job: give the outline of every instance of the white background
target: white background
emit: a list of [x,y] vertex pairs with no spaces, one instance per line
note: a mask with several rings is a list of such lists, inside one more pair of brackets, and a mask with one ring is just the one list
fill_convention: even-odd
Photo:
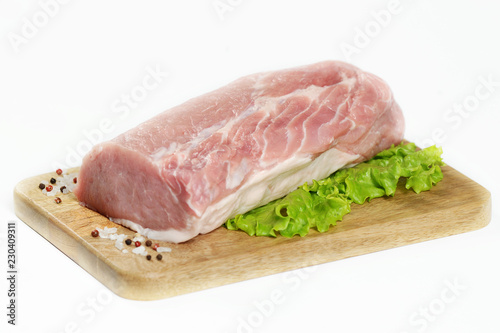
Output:
[[[492,1],[402,1],[397,5],[382,1],[266,1],[262,0],[134,1],[24,1],[0,0],[0,132],[2,180],[0,214],[2,243],[0,265],[6,273],[6,222],[18,221],[18,326],[6,325],[7,285],[3,272],[0,285],[0,331],[14,332],[97,332],[101,331],[222,332],[499,332],[500,290],[500,221],[496,204],[499,193],[498,149],[500,117],[500,19],[500,4]],[[426,146],[432,141],[443,147],[445,161],[492,192],[494,214],[488,227],[474,232],[320,265],[316,268],[262,278],[154,302],[129,301],[114,295],[67,257],[14,216],[11,190],[22,179],[54,170],[55,166],[79,165],[76,149],[85,150],[89,138],[107,140],[168,108],[246,74],[306,64],[328,59],[344,59],[387,80],[404,112],[407,124],[406,138]],[[122,96],[138,91],[149,69],[162,71],[158,84],[131,107],[123,109]],[[270,307],[270,297],[277,290],[283,294],[283,301]],[[103,118],[111,128],[100,139],[97,131]],[[427,308],[428,318],[421,314]]]

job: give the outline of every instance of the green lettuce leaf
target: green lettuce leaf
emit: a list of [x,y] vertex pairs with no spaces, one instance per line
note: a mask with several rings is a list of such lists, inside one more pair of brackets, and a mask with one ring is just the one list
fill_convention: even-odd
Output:
[[351,203],[361,204],[372,199],[384,196],[394,196],[400,177],[406,178],[405,189],[411,189],[417,193],[429,190],[443,178],[440,166],[444,165],[441,157],[443,149],[433,146],[418,151],[414,143],[402,143],[381,152],[368,161],[358,164],[353,167],[339,170],[323,180],[313,180],[310,184],[306,183],[284,197],[252,210],[244,214],[239,214],[225,222],[225,227],[230,230],[243,230],[251,236],[269,236],[276,237],[278,233],[286,237],[291,237],[295,235],[306,236],[311,228],[316,228],[320,233],[328,230],[350,212]]

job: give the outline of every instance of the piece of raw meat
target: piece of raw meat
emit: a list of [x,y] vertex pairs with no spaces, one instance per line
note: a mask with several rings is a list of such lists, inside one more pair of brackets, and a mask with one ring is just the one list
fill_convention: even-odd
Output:
[[183,242],[201,233],[207,233],[222,225],[227,219],[283,196],[307,181],[324,178],[340,168],[353,165],[369,158],[403,139],[404,121],[401,111],[386,83],[374,75],[342,62],[328,61],[301,67],[251,75],[239,79],[219,89],[188,101],[158,115],[110,141],[96,145],[85,157],[80,170],[75,195],[84,205],[150,238],[174,242]]

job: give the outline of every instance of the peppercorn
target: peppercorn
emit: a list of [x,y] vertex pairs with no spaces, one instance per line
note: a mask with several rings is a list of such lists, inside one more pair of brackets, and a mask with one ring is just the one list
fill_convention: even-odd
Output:
[[61,175],[62,174],[62,170],[61,169],[57,169],[56,171],[57,175]]
[[135,241],[135,243],[134,243],[136,247],[137,247],[141,246],[141,242],[139,241]]
[[56,179],[55,178],[51,178],[50,181],[51,184],[55,184],[56,183]]
[[73,183],[75,183],[76,185],[77,181],[77,177],[74,177],[73,179]]
[[146,257],[146,258],[148,261],[151,260],[152,256],[148,254]]
[[60,189],[61,193],[66,194],[65,192],[66,190],[66,186],[62,186]]
[[125,241],[126,245],[131,245],[132,241],[131,239],[126,239]]
[[45,188],[45,184],[41,183],[40,183],[38,187],[39,187],[40,190],[43,190]]
[[145,244],[148,248],[149,247],[152,245],[152,241],[151,240],[147,240]]
[[92,237],[98,237],[99,235],[99,231],[95,229],[95,230],[92,231],[91,234]]
[[160,244],[156,243],[152,246],[153,250],[155,250],[156,251],[159,246],[159,245]]
[[163,256],[160,254],[159,253],[156,257],[157,260],[160,261],[162,260]]
[[52,191],[53,187],[51,185],[47,185],[46,187],[46,191],[48,192]]
[[58,204],[62,202],[62,200],[58,197],[57,197],[53,200],[55,200],[56,204]]

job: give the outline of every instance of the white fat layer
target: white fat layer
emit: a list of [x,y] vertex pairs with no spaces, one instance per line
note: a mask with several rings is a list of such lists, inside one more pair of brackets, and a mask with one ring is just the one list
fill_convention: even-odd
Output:
[[147,237],[153,239],[177,243],[183,242],[190,239],[199,234],[207,233],[219,227],[228,219],[279,198],[294,190],[299,186],[314,179],[321,179],[346,166],[352,166],[354,161],[361,156],[356,154],[349,154],[333,148],[314,159],[293,157],[281,163],[269,170],[262,171],[251,176],[245,184],[233,193],[207,208],[199,218],[194,216],[186,223],[190,227],[180,231],[175,229],[161,230],[154,230],[143,227],[135,222],[123,219],[111,219],[115,222],[130,228]]
[[[240,164],[233,170],[229,169],[228,175],[226,179],[226,188],[231,189],[232,189],[240,185],[249,170],[248,163],[246,158],[243,158]],[[230,168],[230,163],[228,163],[228,168]]]
[[314,179],[322,179],[341,168],[350,164],[361,156],[353,155],[332,148],[319,156],[315,159],[309,158],[301,158],[293,157],[279,164],[271,170],[262,171],[250,177],[246,183],[239,189],[218,202],[208,207],[197,223],[192,224],[199,227],[199,233],[207,233],[218,227],[228,219],[279,198],[284,196],[294,190],[299,186]]

